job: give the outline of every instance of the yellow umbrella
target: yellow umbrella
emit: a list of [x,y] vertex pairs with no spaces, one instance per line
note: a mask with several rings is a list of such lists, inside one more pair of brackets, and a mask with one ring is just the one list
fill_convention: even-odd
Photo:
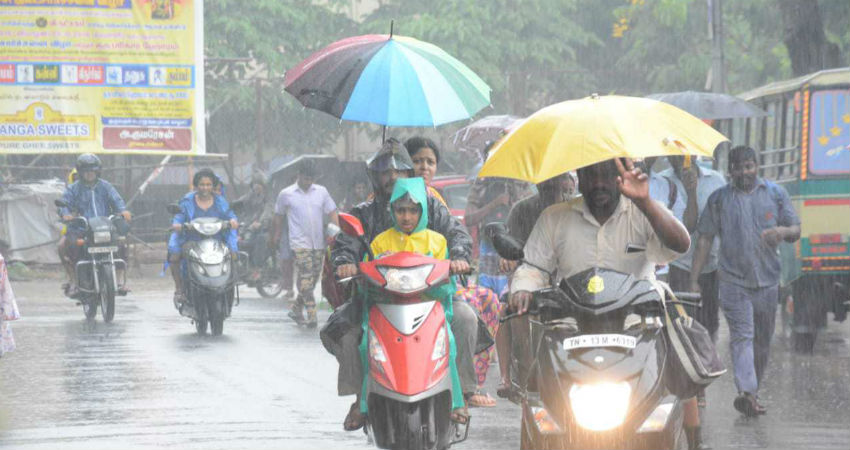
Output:
[[716,146],[728,139],[699,119],[680,109],[666,103],[644,98],[620,96],[600,96],[594,95],[582,99],[567,101],[546,107],[533,114],[499,141],[490,152],[487,160],[479,173],[478,177],[505,177],[537,183],[569,171],[618,157],[643,158],[653,156],[680,155],[701,155],[711,157]]

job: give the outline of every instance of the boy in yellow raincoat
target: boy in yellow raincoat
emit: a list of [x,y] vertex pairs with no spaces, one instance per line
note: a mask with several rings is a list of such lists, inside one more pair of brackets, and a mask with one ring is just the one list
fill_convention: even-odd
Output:
[[[427,228],[428,223],[426,186],[422,177],[397,179],[390,200],[390,205],[394,226],[375,237],[371,244],[372,253],[376,259],[393,253],[410,252],[432,257],[436,259],[447,259],[449,254],[446,239],[443,235]],[[449,339],[449,368],[452,381],[452,406],[456,422],[467,418],[464,409],[464,401],[455,360],[456,356],[455,340],[450,325],[453,316],[452,297],[457,287],[453,276],[450,282],[430,289],[422,295],[439,300],[445,312]],[[361,359],[364,365],[364,374],[368,371],[368,315],[368,305],[363,311],[363,339],[360,346]],[[364,377],[363,392],[361,396],[361,412],[366,413],[366,377]]]

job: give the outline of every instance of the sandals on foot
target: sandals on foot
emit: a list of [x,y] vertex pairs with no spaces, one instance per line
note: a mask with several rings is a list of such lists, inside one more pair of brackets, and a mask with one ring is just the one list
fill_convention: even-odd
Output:
[[349,411],[344,420],[343,426],[345,431],[354,431],[359,429],[363,427],[365,423],[365,416],[360,411],[359,402],[355,401],[351,406]]
[[466,400],[469,407],[485,407],[487,408],[496,406],[496,400],[490,397],[488,393],[480,391],[476,391],[476,392],[468,396]]
[[512,388],[509,382],[502,380],[497,388],[496,393],[499,398],[510,398]]
[[455,409],[451,412],[450,419],[451,421],[462,425],[468,424],[471,417],[466,407],[463,407]]

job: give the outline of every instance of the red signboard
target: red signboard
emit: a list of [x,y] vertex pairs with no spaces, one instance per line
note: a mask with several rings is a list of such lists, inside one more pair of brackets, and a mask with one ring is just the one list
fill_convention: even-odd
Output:
[[126,127],[104,127],[103,132],[103,145],[105,149],[140,150],[182,150],[189,151],[192,147],[192,130],[187,128],[148,128]]

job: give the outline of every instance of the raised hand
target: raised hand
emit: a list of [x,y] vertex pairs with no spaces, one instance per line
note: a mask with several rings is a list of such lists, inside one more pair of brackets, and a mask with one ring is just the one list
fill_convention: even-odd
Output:
[[633,201],[645,201],[649,199],[649,177],[638,168],[634,164],[631,158],[622,158],[623,162],[619,157],[614,159],[617,168],[620,174],[617,179],[617,184],[619,189],[622,194]]

